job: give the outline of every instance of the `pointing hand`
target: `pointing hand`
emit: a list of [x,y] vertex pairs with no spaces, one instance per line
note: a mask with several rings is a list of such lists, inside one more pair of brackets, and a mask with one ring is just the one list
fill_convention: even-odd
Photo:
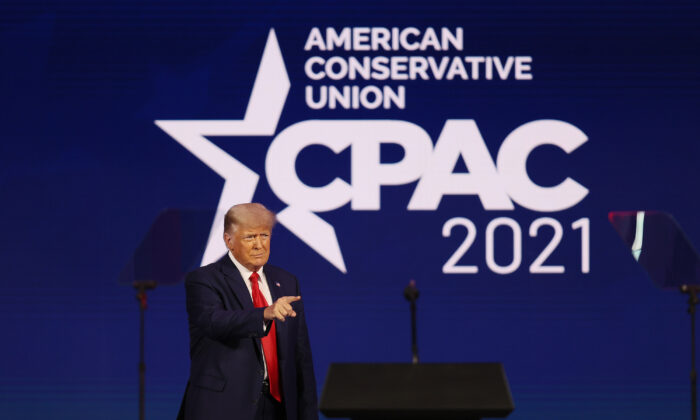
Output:
[[296,317],[296,312],[292,309],[291,303],[301,300],[301,296],[285,296],[280,298],[271,305],[264,309],[264,320],[271,320],[276,319],[284,322],[287,317]]

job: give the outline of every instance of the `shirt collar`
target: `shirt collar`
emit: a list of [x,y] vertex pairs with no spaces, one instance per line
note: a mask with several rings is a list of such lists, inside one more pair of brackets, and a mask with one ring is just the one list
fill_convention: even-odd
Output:
[[[234,264],[240,273],[242,277],[245,281],[249,281],[250,277],[253,272],[254,271],[252,271],[248,269],[236,259],[230,250],[229,249],[228,254],[231,260]],[[262,267],[258,271],[259,276],[262,277],[262,271],[263,271]]]

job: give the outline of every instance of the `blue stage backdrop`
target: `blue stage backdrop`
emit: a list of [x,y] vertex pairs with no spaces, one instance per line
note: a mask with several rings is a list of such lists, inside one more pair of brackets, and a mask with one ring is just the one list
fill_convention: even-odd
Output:
[[[412,1],[293,2],[74,0],[40,2],[7,0],[0,5],[0,81],[2,88],[0,171],[2,251],[0,417],[10,419],[125,419],[137,416],[138,309],[132,288],[118,283],[119,274],[159,213],[165,209],[210,209],[213,215],[198,234],[204,263],[223,254],[219,211],[237,202],[260,201],[279,214],[270,262],[296,274],[302,283],[320,392],[331,362],[408,362],[410,358],[409,308],[401,290],[413,278],[421,292],[418,304],[418,339],[422,362],[502,361],[517,405],[511,419],[679,419],[689,412],[689,319],[681,293],[656,289],[607,221],[609,210],[657,209],[672,212],[696,245],[700,244],[699,198],[700,5],[689,1]],[[184,289],[181,283],[151,291],[147,316],[147,418],[172,419],[176,414],[190,367]]]

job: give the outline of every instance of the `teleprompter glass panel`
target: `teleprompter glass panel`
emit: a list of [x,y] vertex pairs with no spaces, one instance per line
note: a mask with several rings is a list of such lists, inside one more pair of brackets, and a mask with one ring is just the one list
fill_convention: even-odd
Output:
[[683,285],[700,284],[700,257],[674,218],[668,213],[657,211],[612,211],[608,216],[610,222],[621,238],[631,251],[633,256],[645,269],[654,283],[663,288],[678,288]]
[[214,211],[196,210],[168,209],[158,215],[120,274],[119,283],[128,284],[151,282],[160,285],[174,284],[183,281],[186,273],[199,266],[214,216]]

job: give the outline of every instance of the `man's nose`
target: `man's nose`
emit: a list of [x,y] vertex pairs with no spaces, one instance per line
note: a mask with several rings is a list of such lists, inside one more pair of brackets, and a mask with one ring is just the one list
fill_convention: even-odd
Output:
[[260,236],[256,236],[253,243],[255,249],[263,247],[262,246],[262,239]]

